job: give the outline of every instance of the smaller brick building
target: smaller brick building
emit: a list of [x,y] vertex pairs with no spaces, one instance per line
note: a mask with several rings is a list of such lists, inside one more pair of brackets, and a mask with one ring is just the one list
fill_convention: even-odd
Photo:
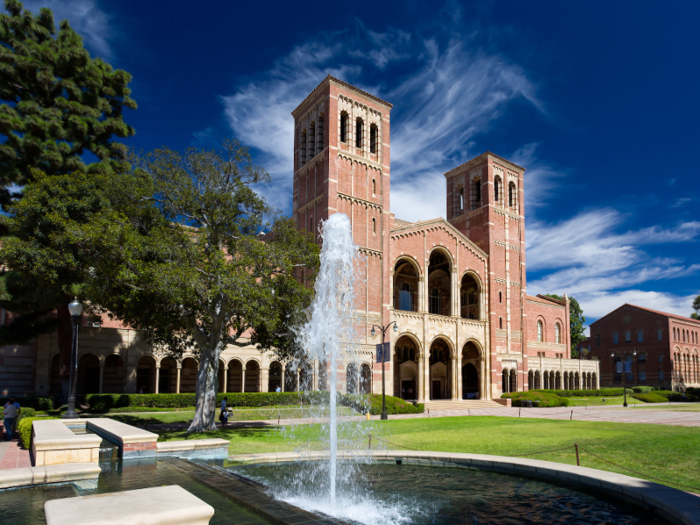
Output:
[[623,380],[622,373],[617,373],[617,367],[613,364],[619,361],[631,362],[631,372],[625,372],[624,383],[628,385],[648,385],[676,391],[683,391],[689,387],[700,387],[700,366],[699,355],[700,321],[676,315],[629,304],[625,304],[590,325],[590,338],[580,346],[590,350],[590,356],[600,360],[601,387],[622,386]]

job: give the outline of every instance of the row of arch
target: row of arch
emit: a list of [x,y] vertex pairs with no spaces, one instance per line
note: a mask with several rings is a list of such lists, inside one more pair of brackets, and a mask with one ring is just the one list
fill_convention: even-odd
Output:
[[689,342],[692,344],[698,344],[698,334],[696,331],[692,331],[684,329],[677,328],[673,328],[673,336],[675,341]]
[[[474,210],[482,205],[482,183],[480,177],[474,177],[469,184],[469,209]],[[455,197],[456,201],[455,206],[456,211],[455,215],[459,215],[466,211],[466,202],[465,187],[461,184],[456,187]],[[511,181],[508,185],[507,207],[517,214],[517,203],[518,191],[515,182]],[[505,206],[503,191],[503,183],[501,177],[497,175],[494,179],[494,202],[501,207]]]
[[673,369],[674,381],[678,383],[700,383],[700,359],[697,349],[693,349],[692,353],[687,347],[683,352],[679,347],[675,347],[673,356],[674,360],[673,365]]
[[598,388],[598,381],[597,374],[593,372],[563,371],[548,371],[530,370],[528,373],[528,389],[535,389],[572,390],[594,390]]
[[459,283],[459,301],[456,307],[459,311],[454,313],[452,276],[454,265],[451,255],[445,250],[441,248],[436,248],[431,252],[428,266],[427,297],[422,296],[425,292],[423,289],[424,281],[420,266],[411,256],[402,256],[398,258],[394,266],[393,279],[393,301],[395,310],[419,312],[426,311],[430,314],[448,316],[458,316],[469,319],[482,320],[482,285],[479,277],[475,272],[468,270],[463,274]]
[[299,141],[300,147],[300,167],[304,166],[307,161],[307,152],[309,161],[316,155],[322,153],[324,146],[324,115],[320,114],[317,119],[317,121],[313,121],[309,124],[308,131],[304,128],[301,132]]
[[[362,150],[365,146],[365,125],[364,120],[360,117],[355,118],[355,147]],[[347,144],[350,133],[349,124],[350,126],[350,117],[346,111],[342,111],[340,117],[340,141]],[[372,154],[377,154],[378,146],[378,126],[374,123],[369,126],[369,152]]]

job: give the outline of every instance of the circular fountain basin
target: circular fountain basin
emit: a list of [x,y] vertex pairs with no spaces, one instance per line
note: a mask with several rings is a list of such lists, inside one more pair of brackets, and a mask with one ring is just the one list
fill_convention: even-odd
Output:
[[401,524],[535,524],[637,524],[700,523],[700,498],[666,486],[606,471],[536,460],[455,453],[373,451],[372,457],[356,458],[347,478],[339,481],[339,496],[334,506],[330,505],[324,493],[323,454],[276,454],[235,457],[238,462],[228,467],[233,471],[267,485],[275,497],[309,511],[326,514],[349,522],[378,525]]

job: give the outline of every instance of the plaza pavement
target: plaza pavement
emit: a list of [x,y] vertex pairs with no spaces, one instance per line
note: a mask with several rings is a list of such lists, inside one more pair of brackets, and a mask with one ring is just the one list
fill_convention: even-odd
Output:
[[16,438],[11,441],[0,440],[0,470],[11,469],[26,467],[32,467],[29,451],[21,448]]

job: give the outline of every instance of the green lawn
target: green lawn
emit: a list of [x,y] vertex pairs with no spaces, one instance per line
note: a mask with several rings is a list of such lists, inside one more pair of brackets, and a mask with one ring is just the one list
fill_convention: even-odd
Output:
[[[517,456],[536,453],[526,457],[571,464],[576,462],[573,443],[581,445],[581,465],[644,478],[658,477],[670,485],[674,482],[694,487],[696,493],[700,493],[700,433],[697,428],[619,423],[543,420],[489,417],[454,417],[441,418],[360,422],[371,427],[375,444],[377,437],[412,449]],[[193,439],[219,437],[230,440],[230,454],[292,451],[299,447],[324,448],[318,437],[323,429],[318,425],[301,425],[292,430],[272,426],[263,428],[224,429],[205,434],[191,435],[184,432],[159,432],[163,440]],[[640,473],[636,474],[601,461],[588,454],[586,449],[608,460]],[[566,450],[550,451],[566,446]]]
[[[575,407],[582,406],[608,406],[623,405],[624,401],[624,396],[614,397],[605,397],[605,398],[596,396],[588,397],[581,397],[575,396],[573,397],[568,397],[570,404],[569,406]],[[628,405],[645,405],[647,404],[628,395],[627,398]],[[602,402],[604,398],[606,402]]]

